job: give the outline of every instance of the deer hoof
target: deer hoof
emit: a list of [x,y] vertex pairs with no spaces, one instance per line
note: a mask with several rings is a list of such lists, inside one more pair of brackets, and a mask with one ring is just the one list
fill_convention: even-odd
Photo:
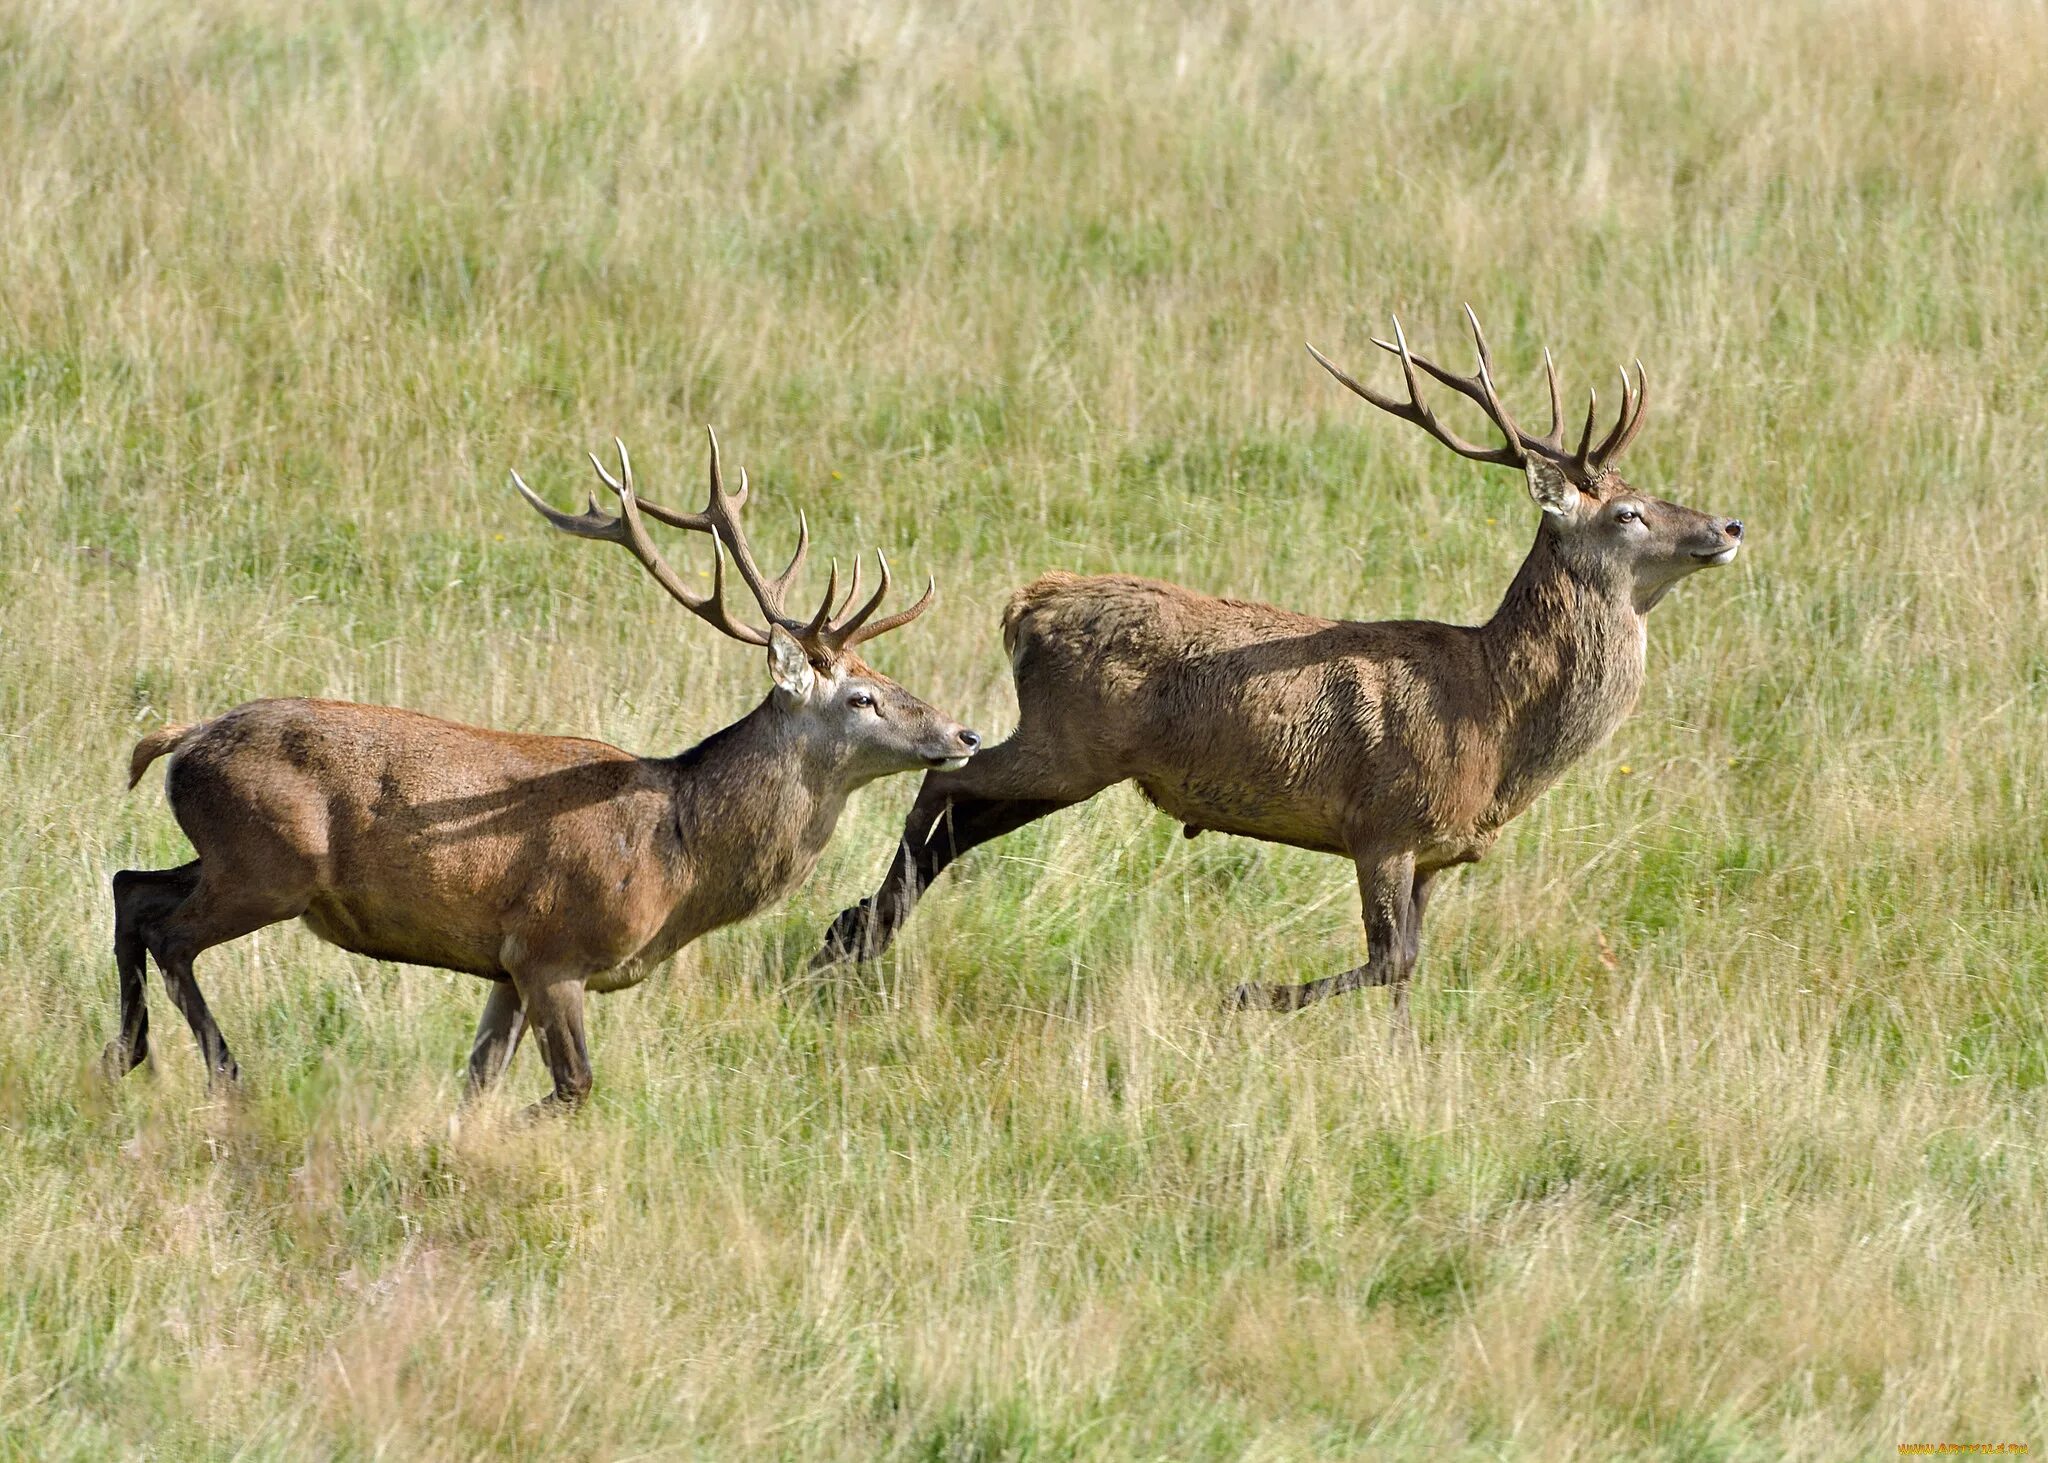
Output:
[[131,1052],[125,1044],[118,1039],[107,1044],[100,1059],[99,1067],[102,1075],[108,1080],[119,1080],[141,1064],[148,1056],[146,1043]]
[[521,1123],[528,1125],[559,1120],[572,1116],[586,1104],[588,1090],[587,1085],[581,1093],[569,1094],[559,1091],[553,1093],[526,1108],[521,1115]]
[[1249,1010],[1294,1011],[1307,1004],[1306,987],[1246,983],[1238,986],[1226,1003],[1226,1009],[1234,1011]]
[[843,911],[829,928],[821,948],[810,962],[809,968],[814,971],[855,963],[873,956],[869,950],[871,919],[869,903],[864,901]]

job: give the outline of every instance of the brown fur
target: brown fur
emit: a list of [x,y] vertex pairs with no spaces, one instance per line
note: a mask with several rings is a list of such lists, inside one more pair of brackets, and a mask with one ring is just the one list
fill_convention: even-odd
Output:
[[[580,1009],[583,992],[624,989],[701,934],[744,918],[795,888],[813,869],[851,790],[876,776],[951,759],[972,747],[964,730],[850,654],[820,668],[805,699],[779,688],[750,715],[675,758],[640,758],[595,740],[489,731],[393,708],[308,700],[254,701],[192,728],[164,728],[136,744],[130,780],[168,750],[167,796],[199,859],[181,869],[116,876],[117,954],[122,964],[123,1032],[109,1056],[124,1071],[147,1053],[140,956],[153,952],[216,1074],[236,1070],[189,973],[193,955],[258,928],[294,917],[327,942],[376,958],[461,971],[503,983],[487,1007],[470,1070],[478,1088],[498,1075],[528,1020],[537,1026],[562,1102],[578,1101],[590,1088]],[[874,710],[847,706],[856,691],[875,698]]]
[[1645,614],[1680,577],[1734,555],[1742,525],[1637,494],[1607,469],[1569,475],[1547,460],[1527,464],[1530,493],[1545,511],[1533,547],[1494,616],[1482,626],[1331,620],[1134,577],[1048,573],[1016,594],[1002,616],[1020,708],[1016,733],[960,771],[927,776],[882,889],[835,921],[818,962],[871,955],[886,946],[930,881],[964,850],[1126,781],[1195,834],[1212,829],[1345,856],[1357,863],[1368,937],[1368,964],[1305,987],[1241,987],[1238,1002],[1290,1008],[1343,989],[1391,983],[1401,1008],[1430,882],[1441,869],[1483,857],[1501,831],[1575,760],[1604,740],[1632,708],[1644,680]]

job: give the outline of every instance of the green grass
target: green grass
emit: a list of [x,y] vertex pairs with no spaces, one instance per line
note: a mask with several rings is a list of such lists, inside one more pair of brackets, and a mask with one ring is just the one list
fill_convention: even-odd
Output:
[[[0,979],[0,1457],[1355,1458],[1842,1459],[1927,1441],[2048,1443],[2048,836],[2048,514],[2048,21],[2030,4],[1195,6],[488,7],[207,0],[198,6],[75,4],[0,12]],[[157,1070],[112,1089],[89,1070],[114,1021],[109,875],[186,856],[156,784],[121,789],[139,732],[266,694],[336,695],[670,752],[735,718],[765,692],[765,667],[680,614],[617,556],[550,536],[505,486],[510,466],[562,503],[588,480],[582,451],[623,435],[650,496],[695,506],[707,421],[757,484],[756,537],[785,546],[799,505],[829,553],[874,546],[942,583],[940,608],[878,657],[911,688],[992,732],[1014,716],[995,618],[1010,590],[1046,567],[1135,571],[1331,614],[1476,619],[1490,612],[1533,531],[1523,492],[1334,389],[1300,341],[1363,369],[1391,308],[1423,349],[1453,355],[1463,301],[1479,309],[1517,401],[1534,402],[1544,343],[1579,389],[1640,354],[1655,400],[1629,472],[1640,488],[1749,523],[1738,567],[1694,580],[1652,617],[1650,683],[1635,716],[1435,899],[1416,991],[1417,1049],[1392,1048],[1377,997],[1256,1021],[1217,1009],[1238,979],[1306,980],[1357,960],[1354,876],[1341,861],[1179,831],[1121,791],[978,853],[930,897],[890,960],[836,991],[801,974],[830,915],[875,883],[913,783],[863,793],[808,888],[594,1012],[598,1099],[575,1123],[529,1130],[454,1110],[480,985],[351,958],[282,927],[205,957],[200,976],[248,1078],[239,1100],[208,1100],[191,1044],[153,977]],[[524,1055],[508,1103],[541,1089]]]

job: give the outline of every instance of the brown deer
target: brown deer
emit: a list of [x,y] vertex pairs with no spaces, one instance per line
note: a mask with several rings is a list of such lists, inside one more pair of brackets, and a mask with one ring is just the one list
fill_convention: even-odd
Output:
[[[1328,620],[1134,577],[1048,573],[1013,596],[1001,621],[1020,706],[1016,732],[960,770],[927,774],[881,890],[836,919],[814,966],[881,952],[936,876],[965,851],[1127,780],[1193,835],[1216,830],[1344,856],[1356,863],[1368,947],[1364,965],[1302,985],[1240,985],[1232,1004],[1287,1009],[1362,987],[1392,985],[1396,1025],[1406,1026],[1406,996],[1430,885],[1442,869],[1482,858],[1506,824],[1620,723],[1637,699],[1645,668],[1645,616],[1683,577],[1736,557],[1743,525],[1635,492],[1611,465],[1641,430],[1647,400],[1641,363],[1612,428],[1595,444],[1594,401],[1575,449],[1565,447],[1556,372],[1545,352],[1552,425],[1543,437],[1521,431],[1498,396],[1484,334],[1467,308],[1479,359],[1476,376],[1458,376],[1409,351],[1398,321],[1384,348],[1398,356],[1409,396],[1402,402],[1355,381],[1310,347],[1315,359],[1350,390],[1471,460],[1521,469],[1541,515],[1534,545],[1492,619],[1482,626]],[[1475,446],[1446,428],[1423,399],[1418,369],[1479,406],[1504,438],[1502,446]]]
[[[788,567],[771,579],[759,570],[738,518],[749,491],[725,492],[713,436],[707,510],[685,514],[638,499],[623,443],[618,478],[591,458],[621,511],[557,512],[512,475],[517,490],[560,531],[626,547],[670,596],[728,637],[767,650],[774,689],[752,713],[674,758],[640,758],[595,740],[490,731],[391,708],[312,700],[257,700],[203,723],[152,732],[133,749],[129,785],[168,752],[167,797],[199,857],[175,870],[117,872],[113,884],[121,1028],[105,1059],[121,1075],[148,1056],[144,953],[153,956],[214,1077],[233,1080],[239,1072],[192,974],[199,953],[276,922],[299,917],[317,936],[360,955],[475,974],[492,982],[468,1064],[472,1095],[499,1077],[531,1025],[554,1081],[547,1105],[575,1106],[593,1084],[583,1022],[584,993],[627,989],[693,939],[752,914],[790,891],[811,873],[852,789],[893,772],[963,767],[981,739],[864,663],[855,648],[925,612],[936,585],[908,609],[874,620],[891,582],[885,558],[878,590],[854,613],[861,568],[835,616],[836,564],[817,612],[807,622],[785,614],[784,598],[809,549],[806,523]],[[689,590],[648,537],[645,518],[714,536],[714,578],[709,596]],[[761,626],[732,618],[723,600],[727,551],[766,619]]]

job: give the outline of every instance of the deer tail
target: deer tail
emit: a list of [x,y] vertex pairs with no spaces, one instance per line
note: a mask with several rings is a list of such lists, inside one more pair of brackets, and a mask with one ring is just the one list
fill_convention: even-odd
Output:
[[149,765],[160,757],[174,750],[191,735],[204,727],[205,723],[166,726],[146,735],[136,743],[131,754],[128,785],[132,789],[138,784]]

